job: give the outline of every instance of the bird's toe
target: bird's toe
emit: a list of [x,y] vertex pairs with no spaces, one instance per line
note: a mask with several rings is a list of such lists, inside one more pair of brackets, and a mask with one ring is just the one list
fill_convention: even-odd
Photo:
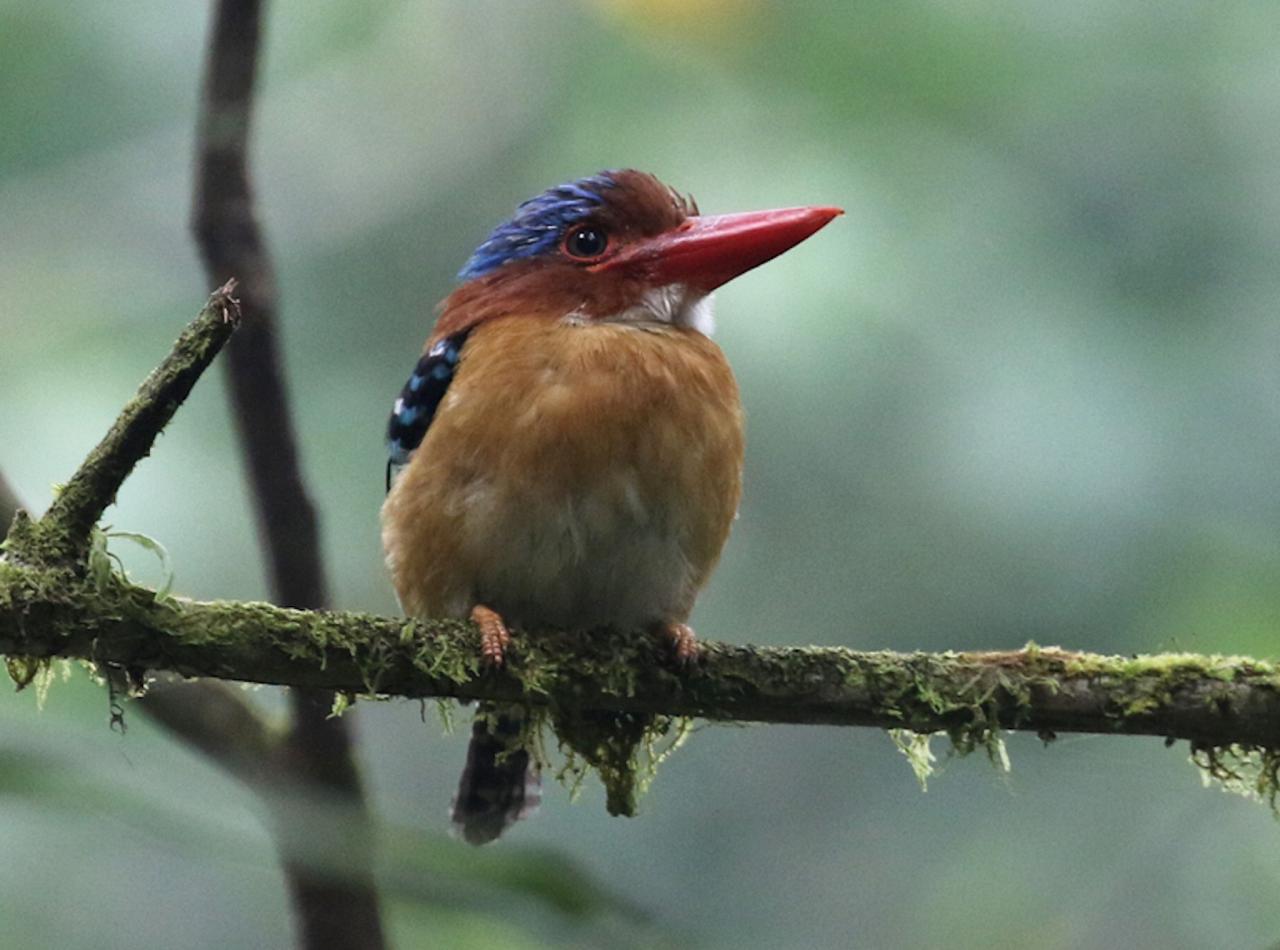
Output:
[[661,636],[670,641],[674,657],[682,665],[688,664],[697,658],[701,649],[692,628],[686,624],[669,622],[660,625],[658,631]]
[[511,642],[511,635],[507,626],[500,614],[484,605],[476,605],[471,609],[470,617],[480,630],[480,651],[483,662],[488,665],[499,667],[504,665],[506,652]]

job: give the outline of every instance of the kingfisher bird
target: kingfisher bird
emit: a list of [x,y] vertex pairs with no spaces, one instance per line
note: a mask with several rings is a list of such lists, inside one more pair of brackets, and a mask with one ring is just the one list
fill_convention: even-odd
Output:
[[[645,172],[610,170],[552,188],[522,204],[478,246],[459,274],[460,285],[438,306],[439,316],[422,355],[394,405],[388,432],[388,494],[382,510],[382,539],[401,608],[411,617],[469,618],[478,625],[482,660],[501,665],[514,629],[647,629],[668,640],[677,661],[696,658],[697,643],[686,621],[724,546],[739,505],[744,455],[743,411],[733,373],[711,334],[714,289],[803,241],[843,212],[839,208],[814,206],[714,216],[699,215],[696,204]],[[539,804],[538,768],[522,741],[520,708],[482,706],[477,713],[465,768],[453,806],[453,820],[467,842],[491,841]]]

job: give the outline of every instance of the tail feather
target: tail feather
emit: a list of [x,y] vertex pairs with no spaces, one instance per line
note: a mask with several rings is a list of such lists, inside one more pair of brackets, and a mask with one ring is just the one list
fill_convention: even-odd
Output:
[[521,742],[524,720],[521,710],[482,705],[476,713],[467,759],[453,803],[452,820],[467,842],[479,845],[494,840],[516,821],[531,815],[541,802],[540,775],[537,765]]

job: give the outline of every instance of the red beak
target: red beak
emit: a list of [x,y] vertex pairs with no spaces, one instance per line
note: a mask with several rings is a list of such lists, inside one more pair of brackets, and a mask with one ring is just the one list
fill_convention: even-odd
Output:
[[747,271],[772,259],[809,237],[844,212],[836,207],[812,206],[713,216],[690,216],[677,228],[633,244],[592,268],[600,271],[624,269],[649,282],[658,285],[683,283],[707,293]]

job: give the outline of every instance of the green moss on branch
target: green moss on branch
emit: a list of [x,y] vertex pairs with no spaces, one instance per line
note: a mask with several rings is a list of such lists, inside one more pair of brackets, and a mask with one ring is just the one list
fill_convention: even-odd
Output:
[[328,689],[351,694],[516,701],[569,709],[742,721],[840,724],[948,733],[960,750],[986,746],[1001,729],[1161,735],[1216,747],[1237,743],[1263,747],[1280,745],[1280,671],[1272,664],[1247,658],[1174,654],[1143,657],[1100,656],[1032,646],[1011,652],[915,654],[830,648],[761,648],[706,641],[699,661],[683,667],[673,662],[657,639],[643,633],[521,632],[504,670],[480,669],[476,630],[469,623],[447,620],[414,622],[364,614],[286,609],[263,603],[166,601],[113,575],[97,585],[71,569],[0,562],[0,652],[27,657],[76,657],[129,669],[168,670],[186,675]]
[[107,434],[60,491],[44,517],[23,540],[22,556],[37,563],[72,562],[83,558],[87,551],[90,532],[137,463],[149,453],[155,439],[232,333],[239,318],[238,302],[232,295],[236,285],[234,279],[213,293],[196,319],[183,331],[169,355],[143,382],[134,398],[125,406]]

